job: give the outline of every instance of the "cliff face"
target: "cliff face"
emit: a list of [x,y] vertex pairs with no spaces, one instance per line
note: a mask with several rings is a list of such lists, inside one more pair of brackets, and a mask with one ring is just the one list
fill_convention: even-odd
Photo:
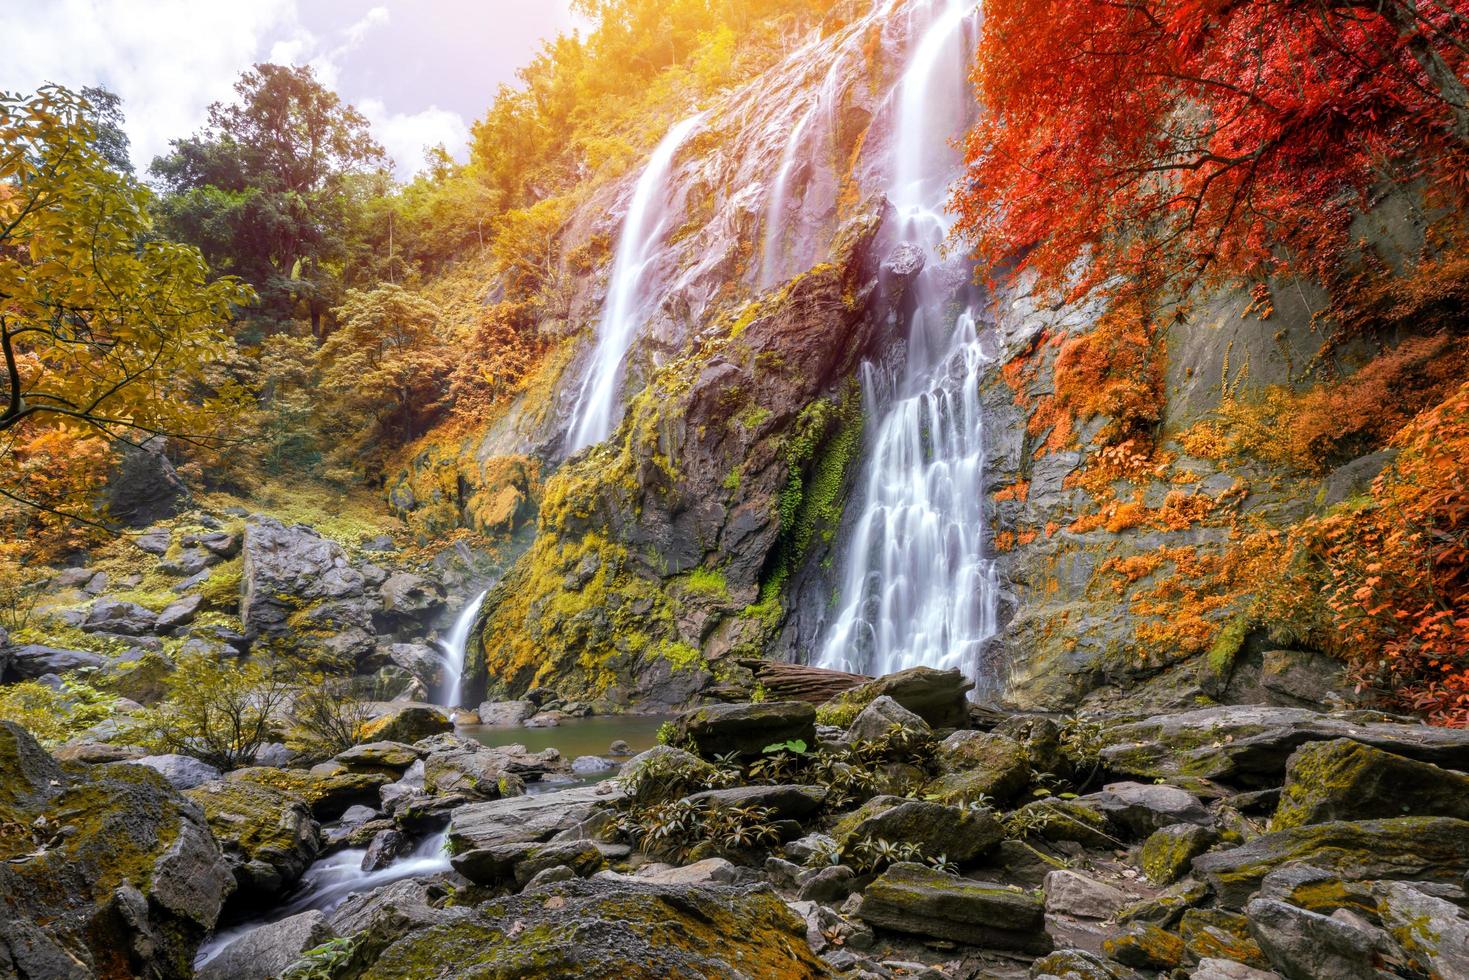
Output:
[[[1353,419],[1309,460],[1259,450],[1245,437],[1250,426],[1285,428],[1300,415],[1251,409],[1343,385],[1361,367],[1389,385],[1461,350],[1457,332],[1430,352],[1414,339],[1428,321],[1400,309],[1386,330],[1348,332],[1323,315],[1327,294],[1305,282],[1189,297],[1167,329],[1149,329],[1099,302],[1045,303],[1019,287],[981,296],[961,259],[936,248],[942,180],[959,173],[949,145],[967,120],[932,108],[971,103],[963,72],[978,19],[971,6],[946,0],[891,0],[827,38],[813,37],[779,66],[707,107],[676,148],[659,187],[638,281],[630,348],[614,367],[620,420],[608,440],[570,454],[568,432],[597,364],[622,234],[638,206],[640,170],[591,193],[563,231],[566,272],[575,283],[565,340],[509,410],[457,444],[420,455],[392,491],[399,510],[530,538],[528,550],[487,598],[468,653],[466,698],[542,685],[592,700],[681,704],[703,690],[749,685],[742,656],[893,669],[874,658],[895,582],[875,550],[869,468],[884,414],[919,373],[938,391],[917,416],[916,451],[938,455],[955,394],[978,397],[978,468],[943,467],[947,501],[982,498],[980,526],[969,528],[980,554],[951,579],[960,607],[992,588],[994,603],[953,614],[971,633],[922,640],[958,660],[988,695],[1028,707],[1061,708],[1123,689],[1129,698],[1180,704],[1205,696],[1263,697],[1245,677],[1267,649],[1306,637],[1299,624],[1263,621],[1256,595],[1283,554],[1275,542],[1302,519],[1362,493],[1387,460],[1382,432]],[[1422,223],[1406,200],[1388,195],[1361,224],[1365,250],[1390,266],[1421,246]],[[968,314],[978,339],[952,356],[941,353]],[[830,639],[839,617],[858,618],[850,651]],[[943,532],[931,559],[946,565],[964,545]],[[927,181],[929,209],[915,206],[909,188]],[[958,74],[958,101],[937,85]],[[841,594],[855,580],[863,596]]]

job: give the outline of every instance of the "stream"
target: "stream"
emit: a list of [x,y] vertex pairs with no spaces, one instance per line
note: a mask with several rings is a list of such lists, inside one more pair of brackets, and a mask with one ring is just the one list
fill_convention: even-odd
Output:
[[[364,893],[405,878],[425,877],[450,871],[449,856],[445,850],[447,829],[420,839],[413,850],[387,867],[369,873],[361,869],[366,847],[345,848],[320,858],[309,866],[292,894],[275,907],[219,930],[201,946],[194,962],[197,970],[235,940],[261,926],[313,909],[329,914],[353,893]],[[620,715],[566,720],[557,728],[529,729],[516,726],[464,726],[457,733],[491,747],[521,744],[531,752],[554,747],[568,763],[582,754],[606,757],[612,741],[624,740],[634,755],[656,745],[656,732],[665,717],[648,715]],[[616,776],[617,767],[596,772],[559,774],[553,778],[526,784],[526,794],[532,795],[563,790],[600,781]]]

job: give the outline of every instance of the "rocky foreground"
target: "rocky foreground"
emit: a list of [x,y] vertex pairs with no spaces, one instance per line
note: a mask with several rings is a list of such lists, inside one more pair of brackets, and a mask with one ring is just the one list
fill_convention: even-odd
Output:
[[558,779],[570,768],[554,750],[490,749],[454,734],[436,710],[406,706],[378,720],[373,740],[309,770],[254,767],[219,777],[181,762],[57,762],[16,726],[0,726],[0,974],[24,977],[188,977],[198,944],[221,923],[257,916],[288,895],[311,860],[344,846],[366,846],[372,867],[390,863],[425,835],[446,829],[450,867],[351,896],[328,913],[310,910],[245,933],[200,970],[208,978],[647,977],[1014,977],[1104,980],[1164,976],[1227,980],[1469,977],[1469,732],[1435,729],[1363,710],[1331,713],[1264,705],[1212,706],[1151,717],[1097,721],[983,714],[968,707],[959,675],[921,669],[876,680],[819,707],[800,701],[717,705],[690,711],[612,781],[525,796],[526,783]]

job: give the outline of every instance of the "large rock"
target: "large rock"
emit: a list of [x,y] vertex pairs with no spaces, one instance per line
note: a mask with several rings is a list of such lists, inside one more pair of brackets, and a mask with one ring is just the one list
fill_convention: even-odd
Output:
[[384,771],[402,773],[422,757],[422,753],[410,744],[383,740],[355,745],[334,757],[336,761],[349,769],[361,771]]
[[489,848],[502,844],[544,841],[579,824],[599,809],[610,805],[617,799],[616,788],[604,783],[555,792],[470,804],[453,809],[448,834],[449,846],[456,852]]
[[157,629],[158,615],[135,603],[110,599],[99,599],[94,602],[81,626],[83,631],[133,636],[144,636],[152,633]]
[[423,618],[444,606],[444,594],[440,585],[419,575],[404,571],[398,571],[388,576],[379,587],[384,611],[395,616],[413,619]]
[[147,756],[134,760],[135,764],[146,766],[159,772],[177,790],[188,790],[207,782],[221,778],[221,772],[214,767],[190,756],[175,754]]
[[841,702],[865,705],[885,695],[935,728],[962,727],[968,723],[968,702],[965,694],[974,687],[973,682],[966,680],[958,669],[940,670],[927,667],[914,667],[877,678],[839,697]]
[[1330,872],[1341,878],[1360,881],[1380,879],[1460,883],[1469,867],[1469,822],[1449,818],[1409,817],[1356,822],[1340,821],[1294,828],[1266,834],[1232,850],[1211,852],[1194,859],[1194,871],[1205,876],[1225,907],[1242,908],[1269,872],[1288,863],[1310,865]]
[[717,977],[777,978],[796,980],[829,976],[829,970],[810,952],[803,922],[770,890],[721,885],[657,884],[616,876],[558,882],[529,894],[492,900],[478,907],[472,914],[408,935],[388,947],[364,975],[369,980],[410,977],[425,980],[460,978],[574,977],[601,980],[616,978]]
[[1159,885],[1169,885],[1185,875],[1189,870],[1194,858],[1208,850],[1219,837],[1212,829],[1189,823],[1181,823],[1161,828],[1148,837],[1141,847],[1138,857],[1139,865],[1150,880]]
[[1276,830],[1336,820],[1354,820],[1408,816],[1445,816],[1469,821],[1469,776],[1379,750],[1349,739],[1309,743],[1296,751],[1288,760],[1285,785],[1271,827]]
[[189,503],[188,491],[166,454],[166,440],[156,435],[139,445],[124,445],[120,457],[108,476],[106,494],[107,513],[112,518],[130,527],[143,527],[178,515]]
[[510,747],[520,752],[491,749],[470,740],[432,751],[424,760],[425,790],[434,795],[457,793],[472,799],[491,800],[519,795],[524,792],[523,767],[515,764],[516,758],[525,756],[520,746]]
[[1196,796],[1175,786],[1129,782],[1106,784],[1101,792],[1082,797],[1078,801],[1099,810],[1121,832],[1136,839],[1146,838],[1157,830],[1180,823],[1212,828],[1215,822],[1213,816]]
[[208,782],[185,793],[202,808],[210,828],[221,847],[239,888],[232,901],[243,907],[275,900],[286,893],[320,852],[323,844],[320,829],[303,800],[275,788],[246,780]]
[[851,741],[877,741],[889,735],[895,728],[926,736],[931,731],[930,727],[921,717],[901,706],[890,697],[884,695],[876,698],[859,712],[847,731],[847,739]]
[[373,805],[379,800],[381,789],[391,781],[391,777],[383,772],[353,770],[334,762],[320,764],[310,769],[284,769],[265,766],[257,766],[234,770],[226,775],[227,782],[246,781],[282,791],[306,804],[315,820],[329,820],[337,818],[354,805]]
[[967,730],[952,733],[938,745],[936,755],[942,774],[925,788],[925,795],[945,799],[970,801],[986,797],[1000,804],[1012,801],[1029,783],[1032,764],[1025,747],[1015,740],[1004,735]]
[[1377,910],[1383,925],[1409,956],[1440,978],[1469,977],[1469,917],[1457,905],[1401,882],[1386,882],[1378,885],[1376,891],[1379,901]]
[[926,857],[936,857],[941,854],[958,863],[968,862],[993,849],[1004,837],[1004,830],[991,811],[947,806],[933,802],[880,795],[868,801],[855,812],[842,820],[835,832],[845,861],[850,864],[858,858],[860,845],[866,839],[916,844]]
[[792,740],[804,741],[809,746],[815,743],[815,708],[807,702],[788,701],[705,706],[686,713],[678,721],[680,736],[692,741],[702,756],[709,757],[733,752],[751,756],[760,755],[767,746]]
[[60,766],[20,726],[0,721],[0,879],[0,975],[36,978],[132,977],[183,978],[192,976],[191,963],[199,942],[214,926],[235,881],[198,808],[178,794],[156,771],[138,765],[110,764],[76,768]]
[[456,853],[451,860],[455,870],[476,884],[491,887],[513,883],[522,888],[538,874],[551,868],[562,867],[571,869],[574,875],[585,877],[603,868],[605,861],[599,848],[591,840],[566,840],[543,843],[527,842],[511,843]]
[[1281,784],[1288,758],[1299,747],[1309,742],[1347,738],[1405,757],[1451,769],[1469,770],[1469,731],[1372,721],[1359,722],[1299,708],[1244,705],[1210,707],[1107,728],[1108,746],[1101,751],[1102,758],[1112,772],[1153,779],[1200,777],[1273,787]]
[[[293,619],[330,604],[363,596],[364,576],[353,567],[340,546],[302,525],[286,526],[276,519],[254,514],[246,520],[243,540],[242,591],[241,617],[248,633],[279,638],[293,632]],[[370,626],[370,614],[365,618]]]
[[857,915],[872,926],[973,945],[1039,954],[1050,950],[1052,943],[1045,931],[1043,900],[1027,892],[948,875],[918,864],[902,863],[892,866],[868,886],[862,895]]
[[1256,899],[1246,907],[1250,931],[1273,966],[1289,980],[1373,980],[1379,975],[1376,969],[1377,954],[1388,952],[1389,945],[1382,931],[1352,921],[1307,911],[1273,899]]
[[26,644],[8,648],[9,665],[7,673],[11,678],[34,679],[50,674],[60,675],[75,670],[103,667],[107,662],[107,658],[93,652],[72,650],[36,644]]
[[302,953],[335,938],[337,934],[320,911],[310,910],[273,922],[258,926],[236,939],[213,956],[197,973],[198,980],[272,980],[300,957]]
[[480,704],[477,713],[482,724],[492,726],[512,726],[519,725],[537,713],[538,709],[535,703],[528,700],[513,700],[515,701],[485,702]]
[[383,949],[406,934],[426,929],[443,922],[471,915],[470,909],[461,907],[437,908],[447,894],[446,888],[431,879],[419,877],[400,880],[368,892],[349,895],[330,915],[330,923],[339,935],[353,937],[355,948],[366,962],[370,962]]
[[445,663],[443,655],[427,644],[419,643],[396,643],[389,646],[387,655],[394,665],[406,671],[422,683],[427,690],[438,690],[442,685],[444,677]]
[[390,741],[410,744],[434,735],[453,731],[453,725],[442,709],[435,705],[409,704],[391,706],[382,714],[372,719],[363,726],[360,736],[363,741]]

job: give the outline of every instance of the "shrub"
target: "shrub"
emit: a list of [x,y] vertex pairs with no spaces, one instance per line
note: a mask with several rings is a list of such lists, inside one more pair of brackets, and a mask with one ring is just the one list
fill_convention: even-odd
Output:
[[293,691],[285,672],[276,665],[258,661],[243,664],[217,661],[203,654],[184,658],[167,683],[168,696],[165,702],[136,714],[126,737],[157,752],[187,754],[225,771],[249,764],[262,746],[276,739],[278,732],[278,714],[288,701]]
[[302,679],[304,684],[292,703],[289,716],[295,727],[291,737],[292,746],[313,755],[330,757],[360,742],[363,727],[371,717],[369,705],[356,694],[350,682],[344,678],[328,679],[320,675],[310,675]]
[[59,691],[36,681],[25,681],[0,687],[0,719],[14,722],[25,728],[45,746],[51,747],[66,741],[112,716],[116,702],[114,698],[81,681],[66,678]]

